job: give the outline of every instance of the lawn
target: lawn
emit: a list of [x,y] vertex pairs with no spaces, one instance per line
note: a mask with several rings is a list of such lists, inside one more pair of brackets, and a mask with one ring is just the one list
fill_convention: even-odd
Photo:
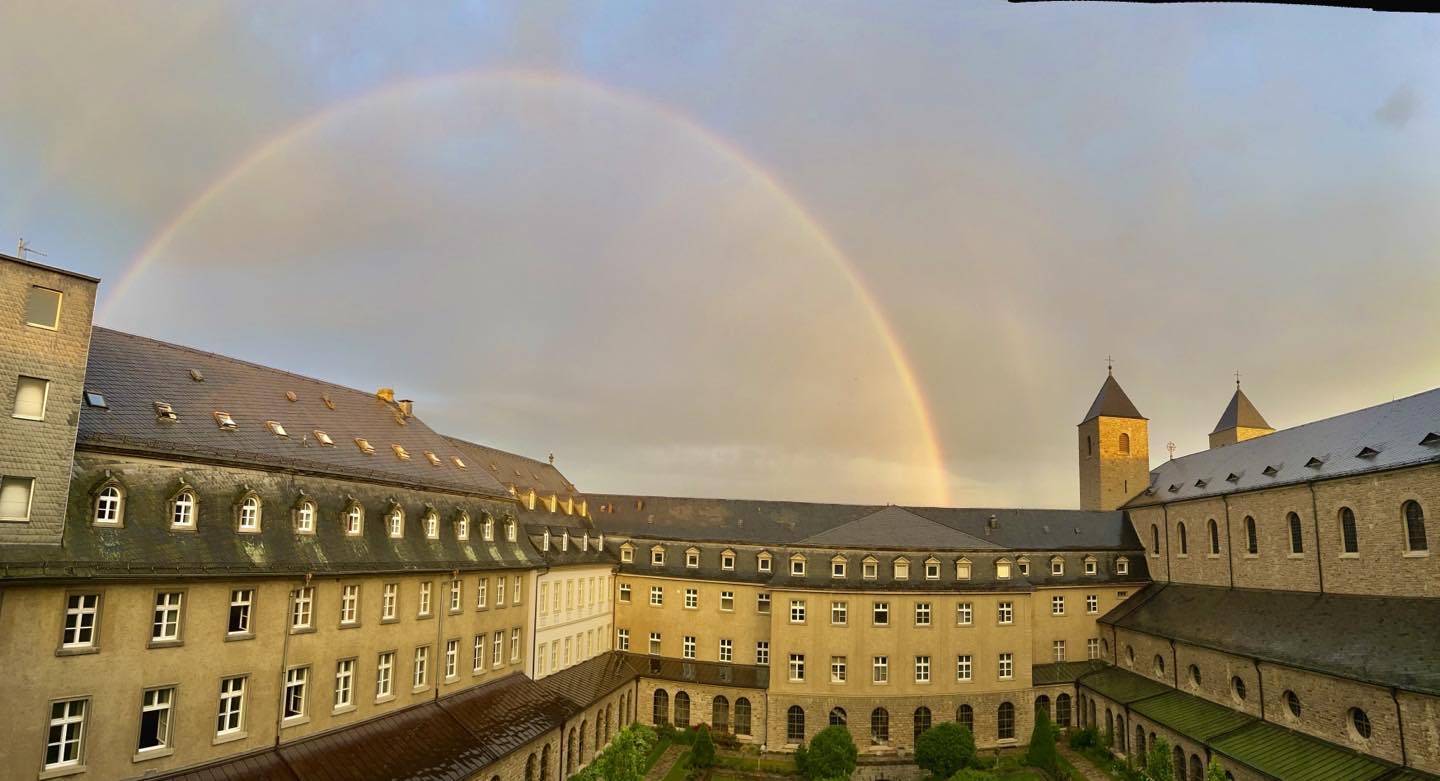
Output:
[[684,781],[688,773],[691,755],[689,751],[682,753],[666,775],[664,777],[663,781]]
[[651,769],[667,749],[674,742],[667,736],[662,735],[655,742],[646,758],[645,767],[647,771]]

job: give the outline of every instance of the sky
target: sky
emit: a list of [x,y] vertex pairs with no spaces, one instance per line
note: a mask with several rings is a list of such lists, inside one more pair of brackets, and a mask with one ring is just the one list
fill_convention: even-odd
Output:
[[1240,375],[1246,392],[1271,424],[1281,428],[1440,387],[1440,18],[1357,10],[1270,6],[966,2],[336,3],[132,2],[106,13],[86,3],[19,0],[0,9],[0,250],[24,237],[49,263],[102,277],[97,323],[369,390],[392,386],[434,429],[556,463],[583,491],[876,503],[1076,507],[1076,427],[1114,359],[1115,375],[1150,422],[1151,460],[1202,450]]

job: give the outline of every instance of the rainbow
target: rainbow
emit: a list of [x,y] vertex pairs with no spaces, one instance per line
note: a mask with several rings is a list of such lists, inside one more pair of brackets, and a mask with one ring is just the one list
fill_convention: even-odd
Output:
[[262,162],[321,127],[367,105],[429,89],[493,82],[550,90],[567,89],[623,109],[645,111],[698,138],[751,175],[792,210],[847,283],[883,343],[923,437],[922,445],[930,474],[931,495],[926,501],[940,505],[950,504],[949,483],[933,417],[913,367],[894,330],[857,269],[818,221],[774,174],[735,145],[683,113],[641,95],[565,73],[515,69],[477,69],[391,82],[370,91],[331,104],[274,134],[246,154],[208,184],[151,238],[124,270],[100,310],[102,319],[156,260],[184,226],[228,188]]

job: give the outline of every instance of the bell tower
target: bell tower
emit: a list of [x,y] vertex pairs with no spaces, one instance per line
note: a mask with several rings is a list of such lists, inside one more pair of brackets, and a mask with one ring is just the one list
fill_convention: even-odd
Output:
[[1080,508],[1086,510],[1115,510],[1145,489],[1149,484],[1148,420],[1141,414],[1113,376],[1112,367],[1078,429],[1078,454],[1080,485]]
[[1211,449],[1243,441],[1268,434],[1274,431],[1241,389],[1237,371],[1236,387],[1233,395],[1215,428],[1209,435],[1209,445]]

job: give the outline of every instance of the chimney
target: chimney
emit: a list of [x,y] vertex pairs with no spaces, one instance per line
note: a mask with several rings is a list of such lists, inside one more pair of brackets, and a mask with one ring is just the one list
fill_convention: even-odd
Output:
[[396,401],[396,404],[399,410],[406,419],[413,417],[413,400],[405,399]]
[[998,529],[998,520],[996,515],[993,514],[989,516],[987,523],[987,528],[991,530]]

